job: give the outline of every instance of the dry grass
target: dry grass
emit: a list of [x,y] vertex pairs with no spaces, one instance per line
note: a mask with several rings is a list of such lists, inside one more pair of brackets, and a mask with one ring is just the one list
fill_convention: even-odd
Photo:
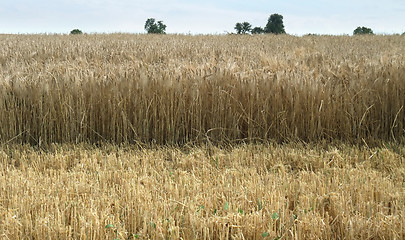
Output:
[[[196,239],[293,239],[405,239],[405,147],[396,145],[379,148],[358,148],[341,145],[334,147],[268,144],[264,145],[244,145],[227,149],[209,148],[168,148],[144,149],[132,146],[105,146],[97,148],[81,145],[52,145],[47,152],[35,150],[31,147],[8,145],[0,148],[0,239],[113,239],[117,237],[121,239]],[[118,231],[114,233],[115,228],[104,228],[109,224],[115,225]]]
[[210,140],[214,142],[228,143],[253,140],[302,141],[338,140],[355,143],[378,140],[403,141],[405,130],[405,38],[401,36],[319,37],[269,36],[175,36],[125,35],[116,34],[112,35],[88,35],[84,36],[0,35],[0,86],[0,142],[28,143],[38,145],[51,143],[108,142],[116,143],[155,142],[159,144],[180,144]]

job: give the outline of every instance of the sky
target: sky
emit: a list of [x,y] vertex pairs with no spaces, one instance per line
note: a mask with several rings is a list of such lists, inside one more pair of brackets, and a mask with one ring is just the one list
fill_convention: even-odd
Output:
[[113,33],[117,32],[132,33],[145,33],[144,27],[145,21],[149,18],[163,21],[167,26],[167,33],[192,34],[220,34],[235,32],[234,27],[237,22],[250,22],[253,27],[259,26],[264,27],[270,15],[276,13],[283,15],[286,33],[297,35],[301,35],[310,33],[339,35],[344,34],[352,34],[354,29],[359,26],[370,27],[375,33],[386,34],[401,33],[405,32],[405,0],[306,0],[279,0],[275,1],[267,0],[164,0],[1,0],[0,9],[0,33],[67,33],[76,28],[88,33]]

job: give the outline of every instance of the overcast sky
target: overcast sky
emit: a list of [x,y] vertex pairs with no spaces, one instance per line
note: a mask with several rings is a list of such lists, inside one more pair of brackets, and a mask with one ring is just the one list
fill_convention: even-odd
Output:
[[108,33],[117,32],[144,33],[144,24],[147,18],[153,18],[163,21],[167,26],[167,33],[216,34],[222,34],[226,32],[234,32],[235,22],[249,21],[253,26],[265,26],[269,16],[274,13],[278,13],[284,16],[284,24],[287,33],[299,35],[308,33],[329,34],[351,34],[357,26],[364,26],[372,28],[375,33],[383,33],[388,34],[405,32],[405,0],[306,0],[280,0],[274,1],[264,0],[135,0],[1,0],[0,7],[0,33],[67,33],[76,28],[88,33]]

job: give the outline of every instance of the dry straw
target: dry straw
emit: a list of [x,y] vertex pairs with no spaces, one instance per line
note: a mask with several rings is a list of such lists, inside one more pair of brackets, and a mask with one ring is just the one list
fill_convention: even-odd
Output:
[[182,151],[178,148],[141,149],[134,147],[105,146],[101,148],[95,148],[84,145],[51,145],[46,152],[16,145],[0,147],[0,234],[2,239],[252,239],[323,239],[405,239],[404,147],[393,145],[378,149],[341,146],[336,147],[312,147],[292,145],[252,145],[235,147],[228,151],[214,148],[210,150],[202,148],[189,148]]

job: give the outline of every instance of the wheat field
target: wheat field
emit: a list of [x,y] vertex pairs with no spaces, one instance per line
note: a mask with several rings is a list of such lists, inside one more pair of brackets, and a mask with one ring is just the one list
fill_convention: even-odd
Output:
[[278,239],[405,239],[405,36],[315,36],[231,35],[215,36],[107,34],[84,35],[0,35],[0,239]]
[[360,37],[338,36],[305,37],[283,36],[163,36],[112,34],[106,35],[66,36],[56,35],[5,35],[0,37],[1,90],[0,99],[0,123],[2,127],[0,131],[0,142],[39,145],[53,143],[96,143],[100,142],[121,143],[153,143],[171,145],[212,141],[216,143],[237,143],[247,141],[274,140],[281,142],[296,140],[307,142],[340,140],[353,143],[372,142],[382,140],[402,142],[405,131],[405,56],[405,38],[401,36],[366,36]]

